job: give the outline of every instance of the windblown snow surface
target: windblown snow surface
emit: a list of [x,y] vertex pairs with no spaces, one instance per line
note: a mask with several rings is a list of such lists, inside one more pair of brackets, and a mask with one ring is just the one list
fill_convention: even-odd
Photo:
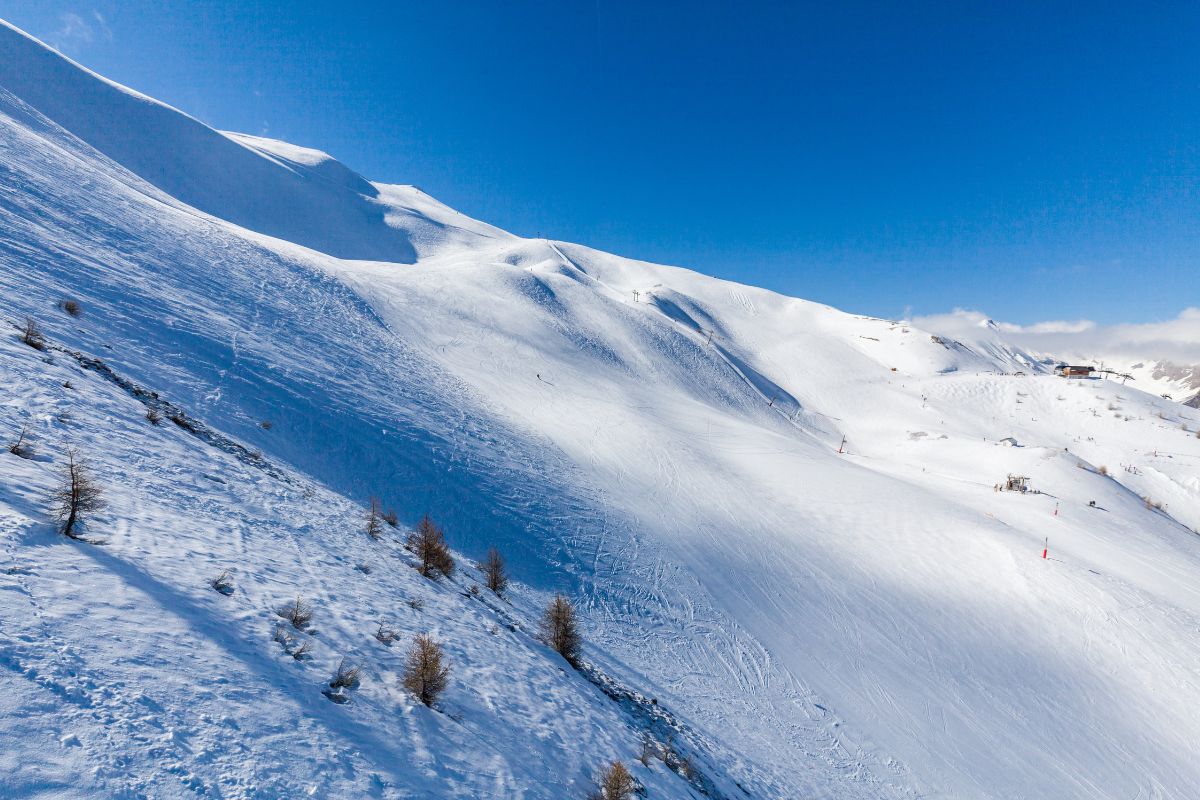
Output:
[[[0,434],[11,442],[29,425],[33,458],[0,452],[0,797],[423,797],[584,798],[601,763],[622,758],[652,798],[1197,798],[1200,788],[1200,412],[1115,382],[1058,380],[1041,361],[997,339],[984,347],[673,268],[645,264],[560,242],[519,238],[462,216],[411,187],[372,184],[319,151],[222,132],[90,73],[9,26],[0,29],[0,396]],[[59,537],[46,506],[70,445],[91,464],[108,498],[79,541]],[[399,683],[407,641],[422,631],[444,642],[454,674],[436,709],[418,705]],[[584,670],[575,671],[536,639],[538,612],[556,590],[573,598],[584,616]],[[442,523],[463,567],[449,582],[420,577],[400,541],[426,511]],[[295,660],[274,639],[276,609],[300,593],[315,604],[310,658]],[[516,581],[508,602],[467,591],[480,577],[470,563],[494,544],[505,553]],[[364,533],[363,508],[372,493],[397,510],[402,524],[376,543]],[[342,657],[364,666],[361,685],[336,704],[321,693]],[[692,762],[634,762],[643,734]],[[16,325],[30,315],[44,328],[46,351],[21,344]],[[147,405],[187,414],[187,427],[145,420]],[[1008,473],[1030,476],[1034,493],[996,492]],[[402,632],[390,648],[372,636],[383,619]],[[207,586],[225,568],[235,577],[229,597]],[[80,302],[78,318],[55,307],[65,297]]]

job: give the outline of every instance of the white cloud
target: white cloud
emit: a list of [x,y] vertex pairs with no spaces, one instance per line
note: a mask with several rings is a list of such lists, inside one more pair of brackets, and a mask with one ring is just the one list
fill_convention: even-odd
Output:
[[97,11],[93,10],[86,16],[73,12],[65,12],[59,15],[59,28],[47,37],[47,42],[56,49],[68,53],[75,53],[98,39],[108,42],[113,41],[113,34],[104,17]]
[[1056,333],[1079,333],[1091,330],[1097,327],[1093,321],[1080,319],[1075,321],[1058,320],[1041,322],[1026,326],[1010,323],[999,323],[1001,329],[1012,333],[1030,333],[1034,334],[1045,333],[1049,334]]

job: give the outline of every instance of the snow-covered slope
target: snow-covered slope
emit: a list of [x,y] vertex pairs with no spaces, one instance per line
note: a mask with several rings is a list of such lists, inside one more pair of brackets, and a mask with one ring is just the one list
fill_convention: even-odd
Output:
[[[32,423],[39,459],[0,455],[4,560],[0,568],[0,783],[14,796],[584,797],[589,774],[604,760],[623,758],[653,797],[856,798],[1189,798],[1200,781],[1200,589],[1199,414],[1124,385],[1054,379],[1037,357],[997,340],[985,346],[567,243],[518,238],[456,213],[410,187],[371,184],[319,151],[218,131],[94,76],[12,29],[0,27],[0,310],[9,322],[36,316],[53,345],[46,355],[17,342],[15,327],[0,350],[5,437]],[[475,575],[436,585],[414,573],[393,537],[375,544],[362,533],[361,508],[372,493],[394,506],[405,525],[431,512],[465,558],[500,546],[519,582],[510,605],[462,594]],[[42,502],[71,443],[87,456],[109,492],[109,507],[87,526],[103,547],[57,538]],[[402,646],[383,647],[371,635],[384,616],[408,634],[430,630],[447,644],[456,672],[441,712],[418,707],[398,685]],[[587,670],[574,672],[532,637],[538,609],[554,590],[573,596],[584,614]],[[318,600],[313,659],[296,663],[272,639],[276,607],[298,592]],[[67,352],[91,358],[204,423],[207,439],[144,421],[144,402]],[[634,764],[640,735],[670,733],[695,770]],[[365,664],[366,677],[347,705],[328,703],[319,690],[343,654]],[[238,578],[233,596],[216,595],[204,582],[228,566]],[[1029,475],[1038,494],[994,491],[1009,473]],[[69,296],[84,309],[76,319],[54,307]]]

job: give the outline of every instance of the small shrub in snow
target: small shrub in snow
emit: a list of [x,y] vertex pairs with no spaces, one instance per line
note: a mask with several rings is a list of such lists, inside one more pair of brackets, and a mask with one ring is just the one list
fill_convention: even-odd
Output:
[[59,304],[59,306],[64,312],[73,317],[79,317],[81,313],[81,307],[79,303],[72,299],[64,299]]
[[145,419],[153,425],[158,425],[161,423],[162,417],[161,413],[153,407],[148,407],[145,413]]
[[388,626],[385,622],[381,621],[375,634],[375,638],[382,643],[389,646],[398,639],[400,635],[399,631],[392,627]]
[[224,595],[231,595],[234,590],[234,585],[232,575],[227,568],[210,581],[210,586],[216,591]]
[[1106,466],[1102,465],[1097,470],[1100,475],[1106,476],[1110,473]]
[[61,526],[60,533],[71,538],[78,538],[76,527],[84,517],[103,508],[104,504],[101,488],[92,475],[88,466],[84,460],[78,457],[74,450],[67,449],[67,462],[64,466],[60,484],[51,494],[53,510]]
[[472,583],[467,589],[465,593],[467,597],[475,599],[479,598],[481,593],[479,586],[475,583]]
[[297,661],[308,660],[311,648],[311,642],[306,640],[299,642],[283,623],[276,627],[273,639],[279,643],[285,652]]
[[33,449],[29,439],[29,426],[27,422],[23,427],[18,437],[17,441],[8,446],[9,452],[23,458],[32,458],[33,454]]
[[34,319],[27,316],[22,327],[21,341],[32,348],[39,350],[45,350],[45,337]]
[[419,570],[424,577],[434,578],[438,576],[450,577],[453,573],[455,565],[444,537],[443,531],[426,515],[420,522],[415,530],[408,536],[407,545],[420,561]]
[[273,423],[269,421],[263,421],[260,423],[260,427],[265,430],[271,430],[273,426]]
[[594,800],[631,800],[638,787],[632,776],[621,761],[613,761],[608,767],[603,770],[598,779],[599,791],[591,795]]
[[387,523],[390,527],[394,528],[398,527],[399,523],[398,516],[394,509],[390,509],[382,514],[383,521]]
[[274,630],[273,639],[282,646],[285,650],[289,650],[294,640],[293,636],[283,624],[278,624]]
[[424,607],[424,602],[419,598],[413,598],[408,601],[408,605],[415,611],[422,611]]
[[361,673],[361,667],[352,664],[343,657],[340,662],[334,675],[331,679],[329,683],[330,688],[336,689],[349,688],[354,688],[359,685]]
[[483,566],[483,570],[488,588],[498,596],[503,596],[508,583],[508,577],[506,572],[504,559],[496,548],[490,548]]
[[311,622],[313,615],[313,609],[310,602],[297,595],[296,599],[279,609],[277,613],[298,630],[304,630]]
[[402,684],[422,703],[428,706],[433,705],[448,685],[449,668],[440,645],[430,637],[423,633],[415,637],[412,647],[407,654]]
[[577,614],[572,603],[562,595],[557,595],[546,608],[541,623],[541,631],[545,643],[555,650],[572,666],[578,665],[582,641],[578,628]]
[[1160,501],[1155,501],[1148,497],[1143,498],[1144,504],[1147,509],[1162,511],[1164,508],[1164,504]]
[[376,497],[371,497],[368,511],[366,517],[366,532],[372,539],[377,540],[381,539],[383,534],[383,523],[379,501]]

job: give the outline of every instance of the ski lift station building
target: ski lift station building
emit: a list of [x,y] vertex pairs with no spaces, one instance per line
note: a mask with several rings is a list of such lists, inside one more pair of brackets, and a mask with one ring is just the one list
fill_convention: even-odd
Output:
[[1054,374],[1061,377],[1070,378],[1089,378],[1094,377],[1097,371],[1094,367],[1086,366],[1060,364],[1054,368]]

